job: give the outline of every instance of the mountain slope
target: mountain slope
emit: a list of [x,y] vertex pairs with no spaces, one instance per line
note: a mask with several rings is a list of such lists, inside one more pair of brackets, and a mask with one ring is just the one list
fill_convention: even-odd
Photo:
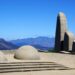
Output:
[[46,49],[53,48],[54,47],[54,43],[55,39],[54,38],[42,37],[38,37],[36,38],[32,38],[22,39],[12,40],[11,42],[16,45],[19,46],[27,45],[31,45],[40,49]]
[[0,50],[9,50],[18,48],[18,46],[13,44],[10,42],[5,41],[4,39],[0,39]]

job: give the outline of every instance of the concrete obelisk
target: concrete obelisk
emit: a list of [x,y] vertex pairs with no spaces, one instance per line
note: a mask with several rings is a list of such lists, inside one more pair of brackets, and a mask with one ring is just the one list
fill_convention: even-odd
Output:
[[56,28],[55,41],[55,51],[58,52],[63,50],[63,45],[64,39],[64,35],[67,30],[66,24],[67,24],[65,15],[63,14],[65,13],[60,12],[57,17],[57,23]]

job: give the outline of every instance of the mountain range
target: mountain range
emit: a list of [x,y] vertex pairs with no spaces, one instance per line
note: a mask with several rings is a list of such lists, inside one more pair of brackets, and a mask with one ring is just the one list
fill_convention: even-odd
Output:
[[3,39],[0,39],[0,50],[7,50],[16,49],[24,45],[29,45],[33,46],[38,49],[41,50],[47,50],[51,48],[54,48],[54,43],[55,39],[54,38],[44,37],[38,37],[34,38],[30,38],[20,39],[15,40],[7,41]]
[[12,43],[7,41],[3,39],[0,39],[0,50],[9,50],[18,48],[18,46],[13,44]]
[[50,48],[54,48],[54,43],[55,39],[54,38],[44,37],[37,37],[35,38],[27,38],[23,39],[11,40],[10,42],[14,44],[15,45],[20,46],[27,45],[31,45],[39,49],[41,49],[46,50]]

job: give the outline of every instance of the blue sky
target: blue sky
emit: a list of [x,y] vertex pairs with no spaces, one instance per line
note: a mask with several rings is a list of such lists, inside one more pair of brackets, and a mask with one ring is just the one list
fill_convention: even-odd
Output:
[[26,38],[33,37],[44,36],[53,37],[55,36],[56,20],[57,15],[60,11],[65,13],[68,21],[68,30],[74,33],[75,35],[75,0],[0,0],[0,38],[3,38],[9,40],[15,39]]

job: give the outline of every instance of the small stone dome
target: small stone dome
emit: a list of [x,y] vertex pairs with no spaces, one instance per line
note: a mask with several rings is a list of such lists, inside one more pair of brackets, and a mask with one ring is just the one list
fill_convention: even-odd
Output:
[[3,52],[0,51],[0,62],[2,62],[6,60],[6,58]]
[[37,49],[31,46],[27,45],[28,46],[23,46],[16,50],[14,57],[17,59],[28,60],[36,60],[40,59],[39,53],[38,53]]

